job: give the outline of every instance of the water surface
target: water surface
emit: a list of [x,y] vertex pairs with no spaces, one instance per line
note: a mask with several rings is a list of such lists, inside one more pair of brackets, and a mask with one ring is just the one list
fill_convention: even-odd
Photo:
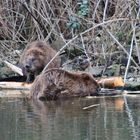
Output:
[[79,98],[66,100],[50,101],[45,103],[41,102],[34,101],[32,100],[28,101],[24,99],[15,98],[11,99],[7,98],[0,98],[0,140],[135,140],[139,139],[140,131],[140,96],[130,96],[132,97],[126,96],[125,98],[120,96],[121,97],[102,97],[89,99],[85,98]]

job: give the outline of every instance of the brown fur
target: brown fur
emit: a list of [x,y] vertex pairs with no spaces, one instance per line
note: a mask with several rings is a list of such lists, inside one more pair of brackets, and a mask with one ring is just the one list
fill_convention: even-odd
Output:
[[[23,72],[23,74],[27,76],[27,82],[32,82],[37,75],[42,71],[46,64],[48,64],[49,61],[55,56],[56,52],[53,48],[52,49],[49,45],[42,41],[35,41],[31,43],[27,45],[27,46],[23,52],[22,56],[21,57],[19,62]],[[57,56],[48,67],[48,69],[51,68],[56,68],[60,67],[60,60],[59,56]]]
[[46,100],[44,99],[51,100],[56,99],[62,97],[66,97],[83,96],[92,95],[96,95],[97,92],[99,88],[99,85],[89,73],[81,72],[70,72],[60,69],[54,69],[56,68],[48,70],[38,76],[35,80],[31,88],[31,95],[34,99],[35,98],[42,100]]

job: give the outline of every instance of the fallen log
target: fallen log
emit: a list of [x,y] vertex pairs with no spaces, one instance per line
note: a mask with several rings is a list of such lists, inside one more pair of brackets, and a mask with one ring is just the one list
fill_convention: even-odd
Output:
[[[100,84],[100,86],[103,88],[111,88],[113,89],[117,87],[123,87],[124,85],[123,81],[121,77],[111,77],[107,78],[102,78],[99,80],[96,81]],[[29,90],[31,86],[32,85],[25,82],[21,82],[7,81],[3,80],[6,82],[1,81],[0,84],[0,89],[9,89],[13,90],[11,89],[17,89],[15,90],[20,89],[24,90],[28,89]]]
[[4,89],[15,90],[29,90],[32,84],[30,84],[23,82],[0,82],[0,89]]
[[119,87],[124,87],[125,84],[124,83],[122,78],[120,77],[105,77],[107,78],[102,78],[98,80],[97,81],[102,88],[112,88],[113,89]]
[[9,98],[27,98],[28,97],[30,93],[29,90],[6,90],[8,89],[0,91],[0,98],[4,97]]
[[[111,88],[120,87],[124,87],[124,83],[122,78],[120,77],[105,77],[107,78],[102,78],[98,80],[97,81],[101,87],[106,88]],[[4,61],[5,65],[6,63],[8,67],[12,69],[15,73],[17,73],[22,76],[23,76],[22,69],[6,61]]]
[[[32,84],[31,83],[29,84],[25,82],[21,82],[7,81],[3,82],[5,81],[1,82],[0,83],[0,89],[1,89],[0,93],[0,97],[22,97],[24,94],[24,96],[27,95],[22,93],[24,92],[28,93],[29,96],[29,90]],[[117,83],[118,82],[118,78],[114,77],[112,78],[103,78],[102,80],[102,78],[98,81],[100,85],[104,85],[105,88],[105,86],[108,87],[115,88],[115,86],[121,86],[125,85],[121,83],[123,82],[120,80],[121,82]],[[106,89],[102,90],[101,91],[99,94],[99,95],[104,96],[109,95],[107,96],[117,95],[115,94],[120,95],[124,93],[122,91],[118,91],[113,89],[114,90],[108,89],[104,90]]]
[[15,72],[16,73],[17,73],[22,76],[23,76],[22,69],[12,64],[7,61],[4,61],[5,64],[10,68],[11,68],[11,70]]
[[[25,92],[27,91],[29,95],[29,90],[32,84],[29,84],[25,82],[16,82],[10,81],[12,82],[8,81],[10,82],[0,82],[0,89],[2,90],[0,94],[0,97],[17,97],[21,96],[22,92],[20,91]],[[109,78],[103,78],[102,80],[102,78],[98,81],[101,86],[103,85],[103,86],[107,88],[107,87],[114,88],[119,86],[123,86],[124,85],[121,78],[116,77],[113,77]],[[101,93],[100,91],[99,95],[104,96],[120,95],[124,93],[122,90],[108,89],[102,88]]]
[[[23,82],[0,82],[0,89],[1,89],[0,93],[0,97],[26,97],[30,94],[30,91],[29,90],[32,84],[30,84]],[[107,96],[122,95],[124,94],[129,95],[135,95],[140,94],[140,91],[119,90],[112,89],[102,88],[99,94],[99,96]]]
[[[10,77],[2,81],[0,81],[0,89],[3,91],[0,91],[0,97],[17,97],[25,94],[22,93],[25,92],[28,94],[29,94],[29,90],[32,84],[29,84],[25,82],[22,82],[26,80],[26,79],[27,78],[22,76],[23,75],[22,70],[18,67],[6,61],[4,61],[7,66],[12,69],[12,70],[20,75],[21,75],[21,77]],[[123,79],[120,77],[106,77],[104,78],[103,78],[96,80],[99,84],[104,90],[101,91],[100,95],[111,95],[127,94],[140,94],[140,90],[140,85],[138,83],[134,84],[124,84]],[[120,90],[114,90],[119,87],[123,87],[124,91]],[[134,91],[135,89],[139,90],[139,91]],[[16,82],[14,81],[15,80],[20,82]],[[5,81],[8,79],[10,81]],[[109,89],[114,89],[110,91]],[[133,92],[131,91],[132,90],[133,90]]]

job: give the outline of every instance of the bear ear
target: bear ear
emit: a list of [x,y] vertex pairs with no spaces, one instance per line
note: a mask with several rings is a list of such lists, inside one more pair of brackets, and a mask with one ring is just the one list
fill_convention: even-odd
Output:
[[90,78],[88,74],[87,73],[83,73],[81,74],[83,79],[85,80],[89,80]]

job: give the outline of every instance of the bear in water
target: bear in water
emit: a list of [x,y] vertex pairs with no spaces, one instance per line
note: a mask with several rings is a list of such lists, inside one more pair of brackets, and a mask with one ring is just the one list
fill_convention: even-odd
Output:
[[70,72],[62,69],[54,68],[53,69],[47,70],[46,70],[38,76],[36,78],[32,85],[31,89],[30,90],[31,94],[31,98],[34,98],[42,100],[54,100],[58,98],[67,97],[79,97],[91,95],[97,95],[97,93],[99,89],[99,85],[95,80],[91,74],[84,72]]
[[[42,41],[35,41],[33,42],[28,44],[24,51],[23,52],[20,58],[19,63],[20,66],[23,72],[23,75],[27,76],[27,82],[33,82],[33,81],[37,75],[39,75],[48,62],[55,56],[57,52],[48,44]],[[49,64],[48,69],[51,68],[56,68],[60,67],[60,65],[61,61],[59,56],[58,56]]]

